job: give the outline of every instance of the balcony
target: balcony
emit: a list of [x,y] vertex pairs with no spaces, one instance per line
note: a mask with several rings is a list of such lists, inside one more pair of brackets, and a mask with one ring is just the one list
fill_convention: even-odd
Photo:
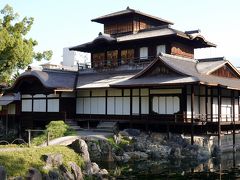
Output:
[[110,60],[106,60],[95,62],[94,62],[91,64],[78,64],[78,67],[79,73],[92,72],[99,71],[97,72],[106,71],[110,71],[115,70],[113,71],[131,70],[139,70],[143,69],[151,63],[156,57],[157,56],[148,56],[150,57],[144,58],[144,59],[139,57],[132,59],[120,59]]

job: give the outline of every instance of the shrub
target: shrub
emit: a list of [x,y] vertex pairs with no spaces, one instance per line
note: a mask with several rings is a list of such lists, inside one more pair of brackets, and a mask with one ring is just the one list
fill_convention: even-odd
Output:
[[47,132],[49,132],[49,139],[51,140],[56,138],[65,136],[70,135],[74,135],[77,133],[72,129],[68,126],[68,125],[63,122],[65,121],[52,121],[47,125],[46,126],[46,131],[42,134],[36,137],[32,140],[32,144],[37,145],[39,145],[43,143],[47,140]]

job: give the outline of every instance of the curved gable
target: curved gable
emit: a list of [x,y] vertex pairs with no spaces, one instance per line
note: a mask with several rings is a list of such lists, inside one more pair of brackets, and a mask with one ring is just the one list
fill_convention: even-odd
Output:
[[164,62],[165,61],[161,59],[161,56],[159,57],[153,61],[150,65],[135,76],[131,79],[142,78],[140,77],[154,76],[158,75],[165,76],[185,76],[187,75],[183,73],[170,66],[170,65]]

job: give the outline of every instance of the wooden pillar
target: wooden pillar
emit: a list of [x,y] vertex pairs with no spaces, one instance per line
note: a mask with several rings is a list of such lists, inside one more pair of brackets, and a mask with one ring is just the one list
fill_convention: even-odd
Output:
[[132,89],[130,89],[130,128],[132,128],[132,103],[133,105],[132,100]]
[[211,122],[213,122],[213,88],[211,86]]
[[205,118],[207,122],[208,120],[208,86],[205,86],[205,115],[206,113]]
[[234,153],[236,149],[235,146],[235,93],[233,89],[232,91],[232,96],[231,101],[232,99],[231,103],[232,101],[231,105],[232,103],[232,126],[233,124],[232,128],[233,127],[232,133],[233,137],[233,149]]
[[195,86],[191,85],[191,142],[192,146],[194,143],[194,127],[193,123],[194,119],[192,118],[194,118],[193,114],[194,116],[193,112],[194,114],[194,87]]
[[221,110],[221,87],[218,87],[218,146],[221,146],[221,123],[222,119]]

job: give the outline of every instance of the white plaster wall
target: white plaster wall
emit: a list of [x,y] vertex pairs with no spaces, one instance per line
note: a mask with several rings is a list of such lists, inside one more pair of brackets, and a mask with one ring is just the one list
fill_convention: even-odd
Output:
[[34,99],[33,102],[33,112],[46,112],[46,99]]
[[138,115],[139,113],[139,97],[132,97],[132,114],[134,115]]
[[141,97],[141,113],[144,114],[149,114],[149,97]]
[[31,112],[32,110],[32,100],[30,99],[24,99],[26,100],[23,99],[21,103],[22,108],[22,112]]
[[59,99],[48,99],[47,102],[48,103],[47,110],[49,112],[59,112]]

